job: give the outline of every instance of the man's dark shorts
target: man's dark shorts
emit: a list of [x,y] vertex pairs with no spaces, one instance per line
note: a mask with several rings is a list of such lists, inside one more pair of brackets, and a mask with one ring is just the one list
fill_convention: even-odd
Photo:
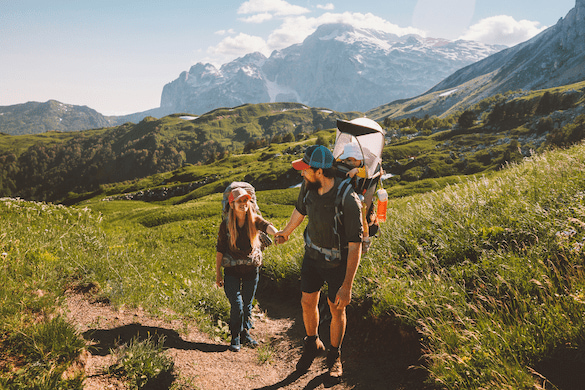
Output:
[[334,268],[324,268],[315,266],[315,261],[305,255],[302,265],[301,272],[301,291],[307,293],[313,293],[319,291],[325,282],[328,284],[328,297],[331,302],[335,302],[337,292],[343,283],[345,277],[347,265],[347,261],[343,261],[340,265]]

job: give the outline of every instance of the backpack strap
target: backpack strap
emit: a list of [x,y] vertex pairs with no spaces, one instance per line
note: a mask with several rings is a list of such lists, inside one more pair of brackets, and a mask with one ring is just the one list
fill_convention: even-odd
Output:
[[348,177],[341,182],[338,188],[335,201],[335,207],[340,208],[340,212],[343,213],[343,208],[345,204],[345,199],[348,193],[352,191],[354,191],[353,187],[351,183],[351,178]]
[[341,250],[338,248],[331,248],[331,249],[320,247],[311,242],[309,235],[305,229],[304,236],[306,246],[311,248],[317,251],[325,256],[326,261],[337,261],[341,259]]
[[[319,252],[324,255],[327,261],[337,261],[341,260],[341,256],[344,244],[342,237],[344,233],[343,228],[343,210],[345,203],[345,199],[348,193],[354,191],[352,184],[351,186],[350,177],[342,181],[338,186],[334,203],[335,209],[335,214],[333,222],[333,230],[335,237],[335,243],[334,248],[323,248],[316,245],[311,241],[305,229],[304,237],[306,246],[311,248]],[[305,203],[309,192],[308,190],[303,199],[303,203]]]
[[335,209],[334,228],[334,232],[336,236],[338,248],[341,248],[345,245],[342,239],[342,235],[344,235],[343,224],[344,219],[343,218],[344,213],[343,212],[344,209],[346,196],[354,190],[351,182],[351,178],[348,177],[341,182],[338,188],[335,200]]

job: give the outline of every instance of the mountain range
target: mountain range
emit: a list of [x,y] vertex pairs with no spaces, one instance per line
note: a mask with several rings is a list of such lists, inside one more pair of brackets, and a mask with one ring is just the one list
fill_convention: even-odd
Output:
[[301,43],[273,52],[269,58],[260,53],[252,53],[217,68],[211,64],[198,63],[163,88],[160,111],[166,114],[177,112],[203,113],[218,107],[232,107],[247,103],[278,102],[297,102],[314,107],[325,107],[338,111],[365,111],[394,100],[413,96],[424,92],[458,69],[482,59],[506,47],[499,45],[489,45],[467,41],[450,41],[413,35],[399,36],[371,29],[358,29],[346,24],[327,24],[321,26]]
[[325,107],[339,112],[365,111],[398,99],[410,97],[424,92],[458,69],[482,59],[506,47],[499,45],[488,45],[467,41],[450,41],[413,35],[399,36],[371,29],[358,29],[346,24],[327,24],[321,26],[301,43],[272,53],[269,59],[260,53],[252,53],[223,65],[219,69],[211,64],[197,63],[163,88],[160,107],[146,111],[118,117],[105,117],[90,108],[51,101],[44,103],[31,102],[23,105],[0,107],[0,132],[7,134],[34,134],[49,131],[76,131],[131,122],[137,123],[149,116],[160,118],[175,113],[203,114],[222,107],[234,107],[249,103],[296,102],[313,107]]
[[359,111],[376,120],[428,115],[445,116],[465,109],[487,97],[513,90],[530,90],[564,85],[585,79],[585,0],[576,0],[576,6],[556,24],[530,40],[508,49],[465,41],[454,42],[411,35],[401,37],[369,29],[358,29],[342,24],[323,25],[302,43],[275,52],[268,58],[259,53],[252,53],[217,68],[210,64],[197,64],[163,87],[160,107],[147,111],[119,117],[106,117],[87,107],[64,104],[54,101],[0,107],[0,132],[7,134],[35,134],[52,130],[73,131],[140,121],[148,116],[160,118],[173,113],[203,114],[219,107],[234,107],[247,103],[285,101],[300,102],[313,107],[325,107],[342,112]]
[[395,101],[368,112],[369,117],[380,119],[389,116],[396,118],[412,116],[442,115],[460,111],[488,97],[511,91],[526,91],[556,87],[570,84],[585,80],[585,0],[576,0],[576,6],[554,25],[533,38],[516,46],[501,51],[455,72],[425,93],[414,98]]

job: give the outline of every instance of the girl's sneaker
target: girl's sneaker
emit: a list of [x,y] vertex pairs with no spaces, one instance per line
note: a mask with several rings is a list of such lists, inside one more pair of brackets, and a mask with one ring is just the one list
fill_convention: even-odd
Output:
[[235,336],[237,337],[232,337],[231,343],[229,349],[230,351],[235,352],[239,352],[241,347],[240,342],[240,336]]
[[244,330],[241,334],[242,342],[243,344],[248,346],[252,348],[256,348],[258,346],[258,342],[252,338],[248,331],[246,330]]

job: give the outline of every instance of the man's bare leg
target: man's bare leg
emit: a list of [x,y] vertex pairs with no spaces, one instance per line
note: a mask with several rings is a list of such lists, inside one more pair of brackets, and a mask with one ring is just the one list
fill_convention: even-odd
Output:
[[303,319],[307,337],[308,336],[314,336],[318,334],[319,316],[318,304],[320,295],[320,291],[313,293],[308,293],[302,292],[302,297],[301,302],[303,314]]
[[330,336],[331,348],[327,355],[327,365],[329,369],[329,373],[331,377],[338,378],[342,375],[343,371],[340,356],[341,345],[345,334],[347,320],[345,307],[339,308],[332,302],[328,298],[328,302],[332,318],[330,326]]
[[307,336],[304,341],[304,346],[303,353],[296,366],[296,370],[299,372],[307,372],[316,356],[325,351],[325,347],[318,336],[319,315],[318,304],[320,292],[318,291],[314,293],[302,293],[301,303],[303,310],[303,320]]

